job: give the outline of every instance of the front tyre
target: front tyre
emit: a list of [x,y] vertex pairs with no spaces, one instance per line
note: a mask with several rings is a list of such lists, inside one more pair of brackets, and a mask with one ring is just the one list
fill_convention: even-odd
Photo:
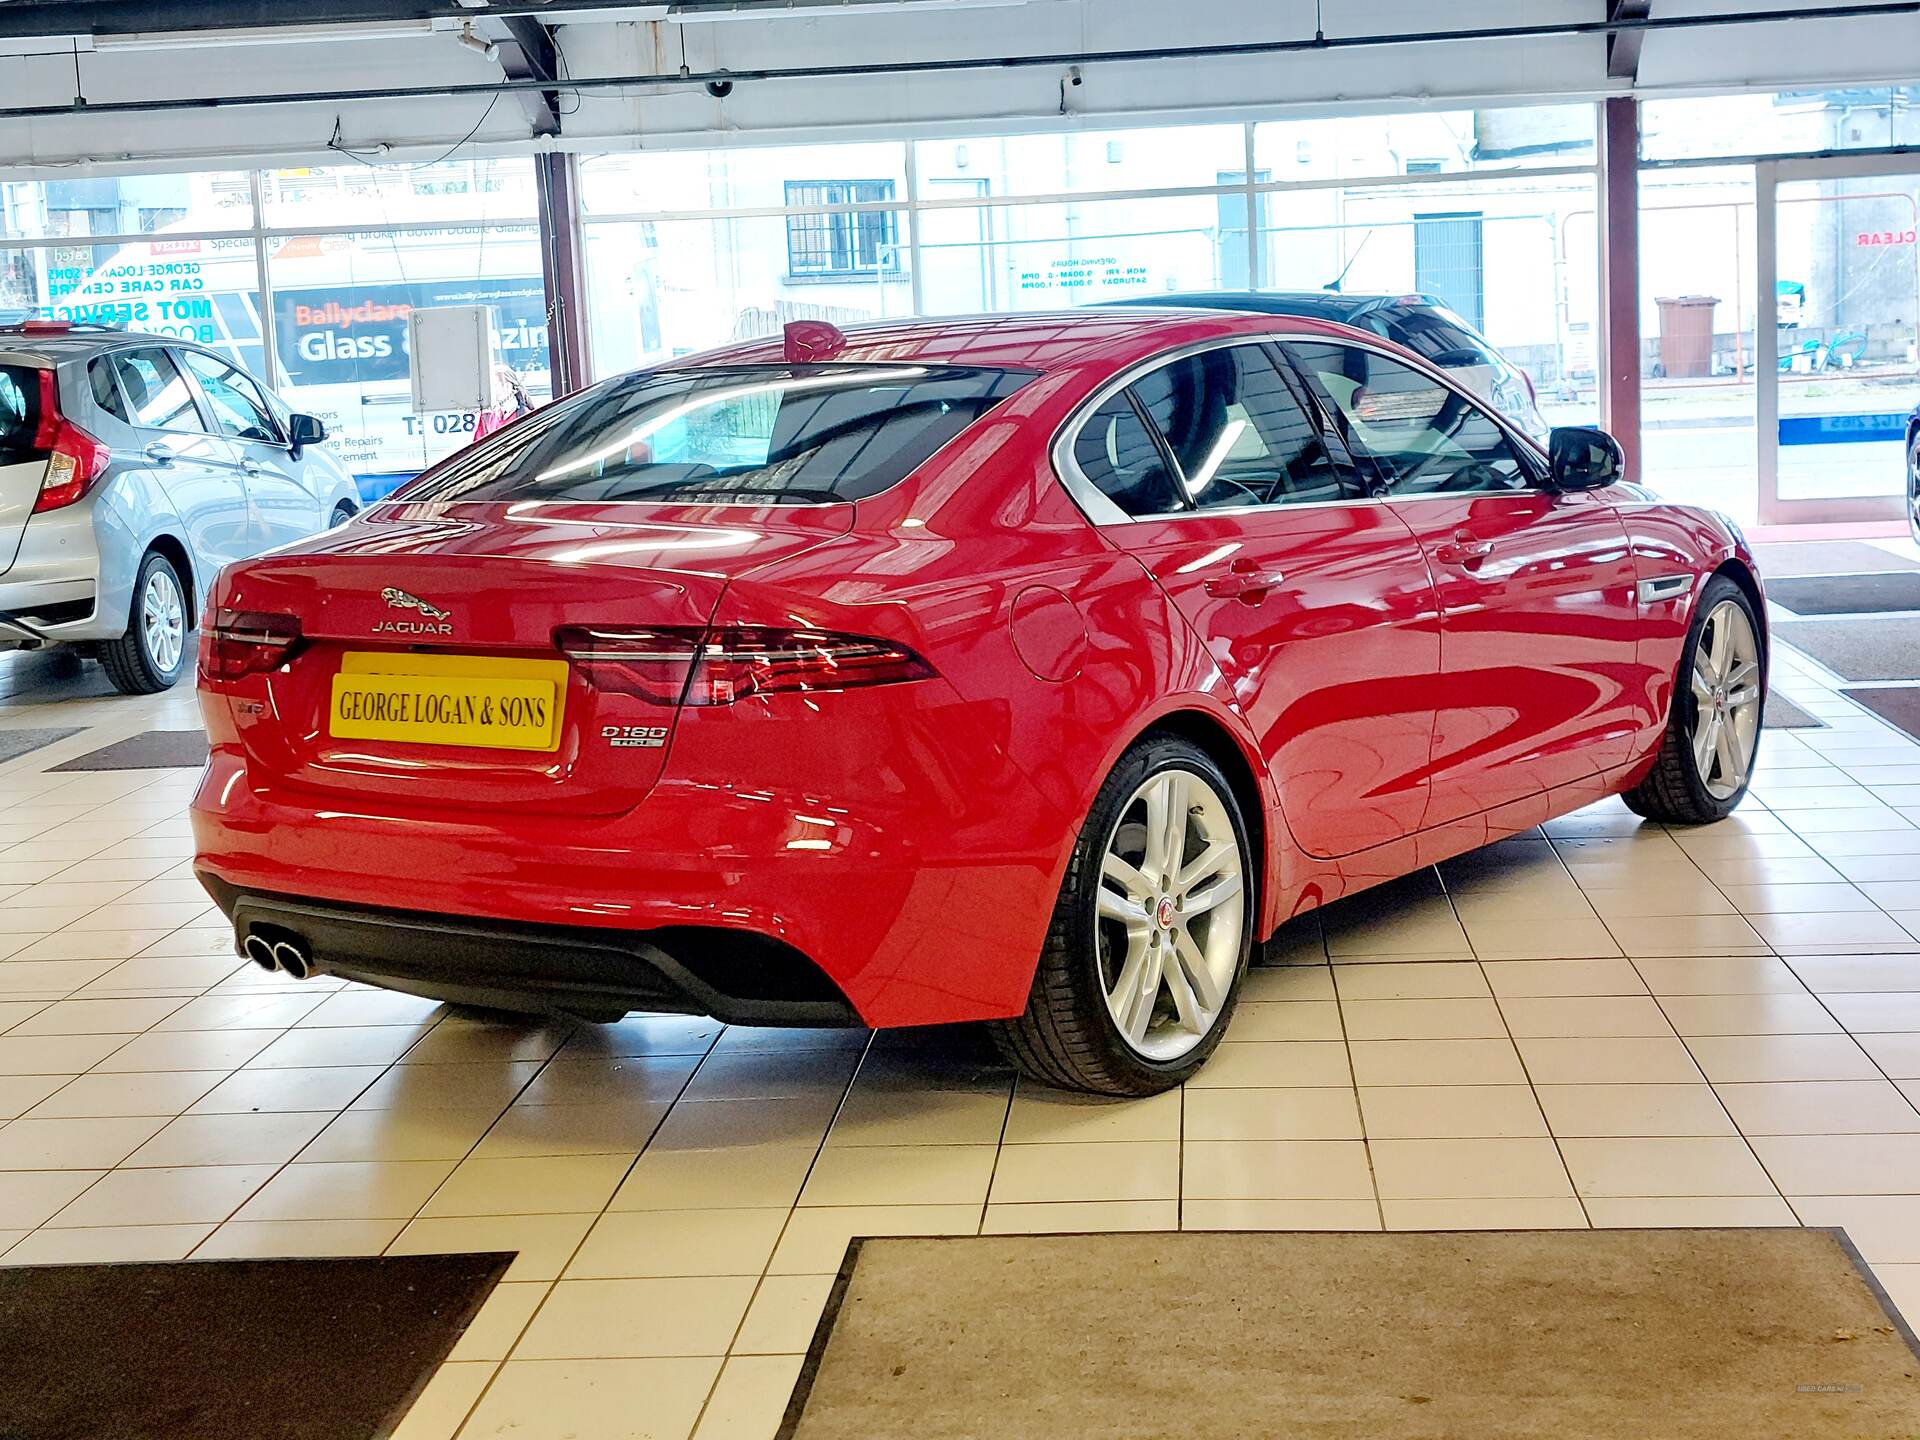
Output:
[[169,560],[159,552],[149,552],[143,559],[135,581],[127,630],[120,638],[101,644],[100,659],[111,683],[124,694],[148,694],[166,690],[177,681],[185,665],[188,609],[181,578]]
[[1767,666],[1764,645],[1751,602],[1741,587],[1724,575],[1713,577],[1703,591],[1683,650],[1667,727],[1656,762],[1646,777],[1623,797],[1629,808],[1647,818],[1678,824],[1707,824],[1724,818],[1738,806],[1750,782],[1764,711]]
[[1203,750],[1180,738],[1154,735],[1127,751],[1098,794],[1074,847],[1024,1014],[991,1026],[997,1045],[1026,1076],[1057,1086],[1113,1096],[1145,1096],[1177,1086],[1197,1071],[1218,1044],[1233,1010],[1250,958],[1255,915],[1252,851],[1242,811],[1223,772]]

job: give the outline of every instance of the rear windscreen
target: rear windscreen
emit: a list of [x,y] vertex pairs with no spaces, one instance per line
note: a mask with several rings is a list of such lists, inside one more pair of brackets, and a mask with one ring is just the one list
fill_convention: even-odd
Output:
[[398,493],[408,501],[641,501],[669,503],[824,503],[869,497],[899,482],[988,410],[1030,380],[1031,373],[982,368],[839,364],[835,365],[723,367],[645,372],[613,379],[549,406],[446,462]]
[[40,371],[31,367],[0,364],[0,464],[33,457],[40,424]]

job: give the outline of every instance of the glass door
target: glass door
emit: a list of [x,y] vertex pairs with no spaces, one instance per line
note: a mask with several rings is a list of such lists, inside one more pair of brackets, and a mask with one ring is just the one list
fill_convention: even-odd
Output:
[[1806,523],[1899,520],[1909,491],[1909,421],[1920,398],[1920,166],[1912,156],[1866,156],[1766,162],[1756,166],[1757,236],[1760,289],[1756,343],[1761,523]]

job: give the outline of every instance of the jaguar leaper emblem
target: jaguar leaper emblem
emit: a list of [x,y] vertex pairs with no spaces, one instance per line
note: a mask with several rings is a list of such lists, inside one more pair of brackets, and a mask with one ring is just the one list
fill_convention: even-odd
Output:
[[424,617],[431,620],[446,620],[451,613],[424,601],[404,590],[394,587],[387,587],[382,590],[382,598],[389,608],[416,610]]

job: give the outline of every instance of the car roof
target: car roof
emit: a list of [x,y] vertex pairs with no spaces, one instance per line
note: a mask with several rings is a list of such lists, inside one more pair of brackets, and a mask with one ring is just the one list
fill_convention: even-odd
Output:
[[[1378,341],[1334,322],[1291,314],[1281,316],[1204,308],[1169,308],[1156,305],[1136,307],[1102,306],[1067,310],[933,318],[843,326],[846,345],[833,356],[833,363],[905,363],[970,365],[1049,372],[1093,364],[1123,366],[1176,346],[1219,338],[1283,334]],[[775,335],[729,345],[660,367],[781,363],[784,358],[783,337]]]
[[0,353],[55,362],[132,345],[150,346],[156,344],[201,349],[193,342],[174,337],[126,330],[115,327],[77,325],[69,330],[26,329],[16,322],[0,326]]

